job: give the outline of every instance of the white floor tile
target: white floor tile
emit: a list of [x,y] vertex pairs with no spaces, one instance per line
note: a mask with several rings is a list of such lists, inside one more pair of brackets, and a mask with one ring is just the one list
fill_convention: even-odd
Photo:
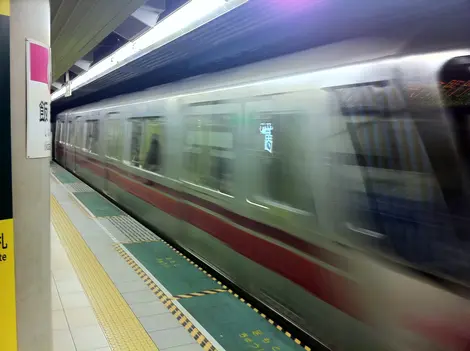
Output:
[[76,351],[76,348],[69,330],[54,330],[53,333],[53,350],[56,351]]
[[59,295],[56,293],[52,292],[51,296],[52,310],[54,311],[58,310],[62,310],[63,308]]
[[130,305],[130,306],[134,313],[138,318],[147,316],[156,315],[164,313],[168,313],[168,309],[161,302],[157,301],[152,301],[154,302],[146,303],[141,303]]
[[88,298],[64,249],[53,227],[51,233],[51,270],[52,274],[51,285],[53,332],[54,351],[111,351],[108,343],[99,325]]
[[52,313],[52,322],[53,330],[69,330],[69,326],[63,310],[53,310]]
[[51,267],[53,272],[55,271],[64,269],[64,267],[71,269],[72,267],[69,262],[69,260],[65,252],[62,251],[61,253],[56,253],[52,252],[55,250],[52,250],[51,253],[52,257],[51,258]]
[[71,329],[73,339],[76,345],[77,351],[83,351],[92,350],[100,348],[107,347],[108,343],[101,329],[98,325],[93,326],[89,326],[80,328],[75,328]]
[[141,317],[140,316],[139,320],[144,327],[148,332],[158,331],[159,330],[163,330],[180,327],[180,324],[176,318],[169,312],[164,314]]
[[63,307],[65,310],[91,306],[87,296],[84,292],[73,292],[75,293],[60,294],[60,296],[62,303]]
[[164,349],[191,344],[195,344],[195,341],[185,329],[182,327],[180,328],[176,328],[158,331],[150,332],[149,334],[159,349]]
[[51,294],[58,297],[59,296],[55,282],[54,281],[51,285]]
[[96,325],[99,325],[98,321],[92,308],[93,307],[83,307],[81,308],[69,309],[65,312],[67,320],[71,328],[77,328]]
[[58,281],[70,279],[70,277],[75,275],[75,271],[74,271],[72,266],[68,267],[63,267],[59,269],[54,269],[54,267],[50,267],[52,268],[52,274],[57,284]]
[[60,294],[64,294],[78,292],[82,292],[83,288],[78,278],[72,278],[70,279],[58,281],[56,285],[57,289]]

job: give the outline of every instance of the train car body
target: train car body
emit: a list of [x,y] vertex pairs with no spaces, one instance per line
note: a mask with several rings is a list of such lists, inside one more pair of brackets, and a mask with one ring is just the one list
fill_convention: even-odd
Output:
[[[462,294],[468,284],[467,259],[460,259],[466,240],[461,239],[467,182],[455,127],[456,112],[446,105],[445,91],[453,84],[466,91],[469,50],[457,49],[410,54],[399,51],[403,42],[356,40],[332,45],[207,76],[203,76],[107,100],[63,112],[57,117],[55,139],[55,160],[110,197],[139,219],[155,228],[334,350],[460,350],[467,341],[457,327],[470,317],[469,302]],[[456,283],[459,294],[435,281]],[[444,75],[458,77],[441,84]],[[432,325],[439,325],[440,334],[433,332]]]

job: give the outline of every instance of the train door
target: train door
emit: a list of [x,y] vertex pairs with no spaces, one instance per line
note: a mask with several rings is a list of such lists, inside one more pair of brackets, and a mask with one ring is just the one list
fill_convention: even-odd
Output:
[[104,121],[104,143],[103,147],[104,151],[104,161],[106,169],[105,174],[104,186],[103,190],[107,195],[116,200],[118,195],[112,185],[113,184],[110,178],[114,172],[118,171],[123,158],[124,146],[124,121],[121,117],[121,114],[117,112],[111,112],[106,114]]
[[73,166],[75,155],[74,157],[75,152],[74,147],[75,132],[75,128],[74,117],[69,115],[66,119],[66,129],[65,148],[66,152],[65,153],[65,167],[72,171],[73,170]]
[[64,156],[65,156],[64,152],[65,152],[64,140],[65,128],[65,123],[63,118],[59,119],[57,119],[56,123],[55,134],[54,132],[55,149],[55,153],[54,157],[60,164],[64,164],[65,160]]
[[184,139],[184,164],[185,172],[182,178],[187,191],[196,194],[208,193],[211,200],[232,208],[238,191],[235,180],[236,175],[236,147],[241,118],[241,104],[227,100],[222,102],[218,101],[211,101],[192,103],[185,106],[184,115],[185,132]]
[[[244,154],[237,154],[237,149],[241,144],[239,131],[243,121],[241,103],[232,99],[231,94],[225,95],[229,98],[215,100],[212,92],[195,96],[185,97],[182,102],[183,128],[182,132],[183,171],[180,177],[183,191],[188,194],[188,198],[202,199],[202,203],[211,204],[204,208],[224,208],[227,213],[240,211],[240,187],[243,183],[240,178],[240,170],[237,166],[239,160],[237,156],[242,158]],[[193,249],[200,256],[209,262],[218,262],[220,270],[230,273],[233,262],[218,249],[218,243],[196,226],[192,225],[185,225],[186,235],[182,236],[180,240],[185,240],[184,245]],[[181,216],[188,219],[195,215],[195,206],[184,206],[180,209],[187,212]]]
[[74,122],[74,130],[75,134],[74,141],[72,161],[71,170],[75,173],[76,173],[79,167],[80,155],[78,155],[82,152],[83,144],[83,126],[84,126],[82,117],[80,116],[79,116],[74,119],[73,124]]
[[316,207],[322,205],[315,202],[314,197],[315,190],[312,185],[309,174],[312,161],[317,150],[314,146],[317,130],[309,128],[313,114],[321,109],[322,104],[318,104],[317,110],[310,108],[315,92],[287,93],[261,97],[246,103],[245,107],[244,152],[245,156],[245,183],[244,195],[248,216],[274,226],[307,240],[312,240],[312,234],[318,231]]
[[67,161],[68,144],[69,126],[68,116],[66,115],[63,122],[64,123],[63,142],[63,165],[65,168],[67,164],[66,159]]
[[98,189],[103,189],[106,175],[105,172],[105,167],[102,154],[103,142],[103,137],[101,121],[99,118],[99,113],[89,116],[84,122],[83,131],[84,135],[83,140],[84,146],[80,155],[80,168],[81,176]]

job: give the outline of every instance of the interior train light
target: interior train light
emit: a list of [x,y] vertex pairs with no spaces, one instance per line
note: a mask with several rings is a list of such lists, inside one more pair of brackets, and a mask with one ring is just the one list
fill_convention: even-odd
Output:
[[[249,0],[190,0],[189,2],[160,22],[154,27],[139,37],[123,46],[110,55],[91,67],[88,71],[81,74],[71,81],[71,87],[72,91],[77,89],[144,55],[149,52],[159,48],[228,12],[248,1]],[[52,94],[51,98],[52,102],[64,96],[66,91],[65,86]]]

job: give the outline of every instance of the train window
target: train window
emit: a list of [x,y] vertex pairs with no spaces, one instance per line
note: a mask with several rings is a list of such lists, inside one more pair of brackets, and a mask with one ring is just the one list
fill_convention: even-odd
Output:
[[73,124],[73,135],[72,144],[76,147],[81,149],[83,146],[83,124],[80,117],[78,117],[74,119]]
[[130,157],[130,161],[133,166],[139,167],[141,164],[141,150],[142,138],[144,122],[142,119],[132,119],[130,123],[131,123],[131,140]]
[[308,180],[308,173],[306,155],[308,149],[300,136],[307,115],[297,112],[274,113],[261,113],[254,116],[249,122],[249,138],[248,151],[252,159],[252,189],[250,197],[254,202],[269,203],[274,203],[310,213],[314,213],[314,203]]
[[131,132],[130,164],[137,167],[156,173],[162,173],[163,169],[163,162],[162,157],[166,143],[165,140],[165,124],[162,117],[147,117],[143,118],[130,118]]
[[[362,103],[345,110],[340,101],[334,100],[341,108],[333,113],[332,117],[338,129],[332,131],[328,147],[332,162],[329,180],[334,193],[339,195],[330,197],[335,203],[337,219],[335,223],[336,229],[351,240],[389,255],[394,255],[418,268],[436,270],[440,264],[448,243],[452,240],[449,234],[449,219],[436,178],[429,155],[430,146],[438,148],[438,160],[442,161],[445,147],[435,130],[429,133],[434,128],[433,123],[428,123],[432,118],[432,111],[414,107],[408,110],[404,108],[378,111],[364,111]],[[422,135],[432,138],[426,142]],[[367,94],[363,94],[362,99],[370,98]]]
[[64,141],[64,134],[65,136],[64,129],[64,123],[63,121],[59,121],[58,126],[58,141],[61,143],[65,142]]
[[86,143],[85,144],[85,149],[92,153],[97,154],[99,153],[99,121],[97,120],[87,120],[85,126],[86,137],[85,139]]
[[84,145],[84,138],[85,134],[84,133],[84,129],[85,125],[84,125],[83,121],[79,120],[76,121],[77,125],[76,127],[77,131],[76,146],[81,149],[83,149]]
[[123,142],[123,131],[121,123],[121,120],[117,119],[110,119],[106,121],[106,136],[107,134],[106,143],[106,156],[119,160],[122,158]]
[[68,121],[67,136],[67,141],[66,141],[68,146],[72,146],[73,145],[74,135],[74,128],[75,126],[73,122],[72,121]]
[[232,116],[228,114],[216,114],[212,115],[190,116],[186,118],[186,127],[185,148],[184,152],[186,175],[187,180],[192,182],[221,192],[227,194],[233,194],[233,176],[234,152],[234,139],[232,123]]
[[67,123],[66,125],[65,121],[62,121],[61,126],[61,139],[62,143],[65,143],[66,141]]
[[[377,118],[364,120],[358,116],[346,122],[347,133],[352,143],[354,153],[346,152],[336,149],[332,156],[336,162],[345,166],[359,166],[366,188],[369,200],[382,203],[390,203],[391,199],[398,199],[403,206],[409,206],[413,205],[417,208],[421,208],[426,204],[436,203],[436,185],[430,176],[431,172],[429,162],[419,136],[412,121],[406,118],[392,119],[385,120]],[[351,189],[357,189],[348,178],[350,174],[344,173],[340,182],[341,186]]]

